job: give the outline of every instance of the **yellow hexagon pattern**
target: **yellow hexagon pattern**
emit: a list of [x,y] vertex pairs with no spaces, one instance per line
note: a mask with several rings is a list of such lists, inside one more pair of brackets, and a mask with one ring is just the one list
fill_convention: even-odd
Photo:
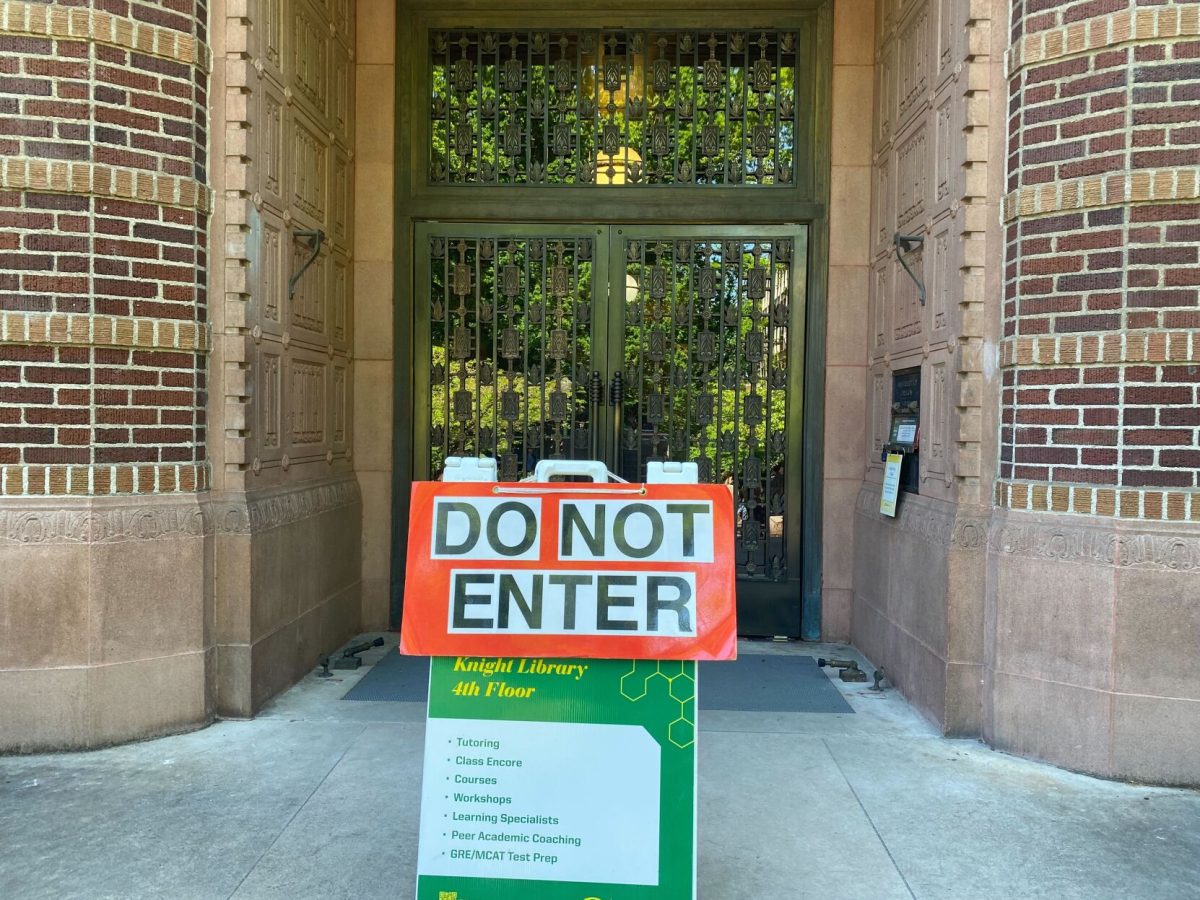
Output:
[[676,746],[684,750],[695,742],[694,710],[695,706],[695,682],[683,661],[655,661],[633,660],[630,671],[621,677],[621,695],[631,702],[638,702],[647,696],[651,688],[651,682],[660,679],[664,684],[670,698],[679,704],[679,717],[671,723],[668,729],[668,739]]

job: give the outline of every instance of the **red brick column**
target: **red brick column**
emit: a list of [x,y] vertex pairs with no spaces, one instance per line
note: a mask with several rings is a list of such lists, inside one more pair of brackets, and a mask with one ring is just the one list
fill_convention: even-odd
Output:
[[1192,749],[1200,738],[1200,681],[1193,663],[1200,631],[1195,604],[1200,591],[1200,258],[1200,3],[1016,0],[1010,34],[1007,192],[1001,204],[1006,233],[1003,309],[1001,436],[997,502],[989,532],[983,737],[997,747],[1105,777],[1171,784],[1200,784],[1200,763]]
[[999,503],[1010,508],[1164,520],[1200,520],[1200,288],[1200,5],[1193,3],[1134,4],[1125,0],[1089,0],[1074,3],[1016,0],[1013,10],[1009,71],[1008,190],[1003,209],[1006,226],[1002,422]]
[[210,200],[206,173],[208,52],[206,1],[25,3],[5,1],[0,3],[0,494],[11,496],[193,492],[206,489],[207,217]]

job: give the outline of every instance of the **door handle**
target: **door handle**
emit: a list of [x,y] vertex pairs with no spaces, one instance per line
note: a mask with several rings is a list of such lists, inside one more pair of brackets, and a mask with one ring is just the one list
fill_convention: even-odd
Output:
[[622,373],[619,369],[614,374],[610,383],[609,390],[609,402],[611,406],[620,407],[624,398],[624,382]]
[[588,397],[590,404],[590,455],[592,460],[599,460],[603,458],[603,438],[601,434],[601,412],[604,402],[605,387],[601,373],[597,370],[592,371],[588,387]]
[[591,375],[588,391],[589,396],[589,400],[593,407],[597,407],[603,404],[604,396],[604,389],[603,380],[601,374],[598,370],[594,370]]
[[622,470],[622,419],[624,414],[623,405],[625,390],[624,378],[621,371],[617,370],[613,375],[609,387],[609,404],[615,409],[611,415],[611,439],[610,450],[612,457],[610,464],[610,469],[622,477],[627,477]]

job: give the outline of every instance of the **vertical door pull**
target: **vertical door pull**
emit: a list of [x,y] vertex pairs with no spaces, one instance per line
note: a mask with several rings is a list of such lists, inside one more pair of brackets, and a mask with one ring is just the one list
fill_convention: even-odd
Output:
[[597,407],[603,404],[604,400],[604,389],[603,380],[601,374],[598,370],[594,370],[591,375],[589,386],[589,400],[593,407]]
[[615,407],[620,407],[624,398],[624,385],[622,372],[619,369],[613,376],[609,390],[609,404]]
[[591,434],[590,439],[590,459],[595,460],[602,460],[604,439],[601,433],[601,412],[605,399],[605,387],[601,373],[597,370],[592,371],[588,388],[588,396],[590,403]]

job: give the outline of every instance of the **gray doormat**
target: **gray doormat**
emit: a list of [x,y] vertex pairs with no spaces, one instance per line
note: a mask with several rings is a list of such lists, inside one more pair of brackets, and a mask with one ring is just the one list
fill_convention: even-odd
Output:
[[[700,709],[763,712],[836,713],[845,714],[854,712],[837,689],[817,666],[814,657],[808,656],[743,654],[734,662],[702,663],[700,677]],[[429,671],[428,658],[402,655],[390,649],[342,699],[357,701],[426,702]]]
[[429,657],[401,655],[395,648],[391,649],[343,696],[342,700],[363,701],[426,702],[428,694]]
[[817,665],[814,657],[799,655],[758,655],[742,654],[736,661],[701,663],[699,677],[700,709],[758,712],[820,713],[850,714],[854,712],[839,691]]

